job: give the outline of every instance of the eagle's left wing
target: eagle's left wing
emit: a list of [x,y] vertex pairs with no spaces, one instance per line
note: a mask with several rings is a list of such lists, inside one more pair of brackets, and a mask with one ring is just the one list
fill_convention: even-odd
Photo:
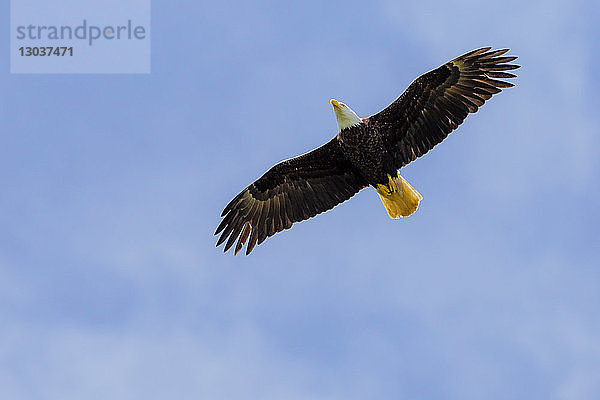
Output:
[[398,169],[423,155],[447,137],[449,133],[458,127],[469,113],[473,113],[502,88],[510,87],[514,84],[493,78],[515,78],[513,74],[504,71],[516,69],[518,65],[508,64],[518,57],[501,57],[508,49],[490,51],[492,47],[486,47],[465,54],[417,78],[398,99],[378,113],[366,119],[365,123],[378,130],[383,136],[384,144],[394,160],[394,167]]
[[227,240],[224,251],[228,250],[236,241],[235,254],[239,252],[248,239],[246,254],[250,253],[255,245],[278,232],[291,227],[293,223],[307,219],[330,209],[348,199],[368,185],[365,180],[343,156],[338,139],[334,137],[330,142],[301,156],[284,161],[274,166],[261,177],[241,192],[226,206],[221,215],[223,218],[214,235],[221,234],[217,242],[217,247]]

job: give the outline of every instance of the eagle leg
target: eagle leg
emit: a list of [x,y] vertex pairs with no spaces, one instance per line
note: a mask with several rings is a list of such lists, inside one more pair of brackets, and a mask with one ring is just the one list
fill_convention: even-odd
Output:
[[393,178],[388,174],[388,184],[379,184],[375,187],[389,216],[394,219],[396,218],[409,216],[417,210],[420,201],[422,197],[407,181],[398,174]]

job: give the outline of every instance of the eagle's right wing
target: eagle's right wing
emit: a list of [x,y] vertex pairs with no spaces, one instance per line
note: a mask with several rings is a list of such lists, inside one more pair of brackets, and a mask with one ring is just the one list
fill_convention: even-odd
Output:
[[447,137],[449,133],[458,127],[469,113],[473,113],[502,88],[510,87],[514,84],[493,78],[514,78],[515,75],[503,71],[517,69],[518,65],[508,64],[518,57],[501,57],[508,49],[490,51],[492,47],[486,47],[465,54],[417,78],[398,99],[378,113],[366,119],[366,123],[377,129],[382,134],[385,145],[394,160],[394,167],[398,169],[423,155]]
[[293,223],[307,219],[330,209],[351,197],[368,184],[344,157],[341,152],[338,140],[335,138],[324,145],[301,156],[284,161],[274,166],[261,177],[241,192],[226,206],[221,215],[223,219],[216,230],[215,235],[222,233],[217,242],[217,247],[226,240],[224,251],[228,250],[238,238],[234,253],[239,252],[249,237],[246,254],[250,253],[255,246],[276,233],[291,227]]

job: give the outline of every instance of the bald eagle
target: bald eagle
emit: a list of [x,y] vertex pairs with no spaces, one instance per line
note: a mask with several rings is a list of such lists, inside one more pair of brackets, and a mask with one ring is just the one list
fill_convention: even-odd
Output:
[[303,155],[283,161],[275,165],[231,200],[221,214],[222,219],[214,234],[221,234],[217,242],[217,247],[227,240],[223,251],[229,250],[237,239],[234,255],[238,253],[248,240],[247,255],[268,237],[327,210],[349,199],[364,187],[371,186],[377,191],[390,218],[406,217],[415,212],[422,197],[399,173],[399,169],[423,155],[443,140],[462,123],[469,113],[473,113],[495,94],[514,85],[496,78],[515,78],[514,74],[506,72],[520,67],[509,63],[518,57],[504,55],[509,49],[491,50],[491,46],[470,51],[415,79],[404,93],[383,110],[367,118],[361,118],[345,104],[333,99],[331,101],[339,130],[337,135],[326,144]]

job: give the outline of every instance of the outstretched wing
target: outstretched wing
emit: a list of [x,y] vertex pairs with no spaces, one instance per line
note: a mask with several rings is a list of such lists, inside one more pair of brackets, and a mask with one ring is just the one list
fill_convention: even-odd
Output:
[[365,180],[342,155],[338,142],[336,137],[326,144],[301,156],[284,161],[274,166],[261,177],[236,196],[225,208],[221,214],[223,218],[214,235],[222,233],[217,242],[217,247],[226,240],[224,251],[228,250],[238,238],[235,250],[236,255],[249,238],[246,254],[250,253],[255,246],[276,233],[291,227],[293,223],[307,219],[330,209],[348,199],[368,185]]
[[500,57],[510,49],[490,51],[492,47],[486,47],[465,54],[417,78],[399,98],[380,112],[368,118],[366,122],[379,131],[383,135],[384,144],[394,159],[396,169],[400,168],[424,154],[446,138],[448,134],[459,126],[469,113],[473,113],[502,88],[510,87],[514,84],[493,78],[513,78],[517,76],[503,71],[517,69],[518,65],[508,64],[518,57]]

